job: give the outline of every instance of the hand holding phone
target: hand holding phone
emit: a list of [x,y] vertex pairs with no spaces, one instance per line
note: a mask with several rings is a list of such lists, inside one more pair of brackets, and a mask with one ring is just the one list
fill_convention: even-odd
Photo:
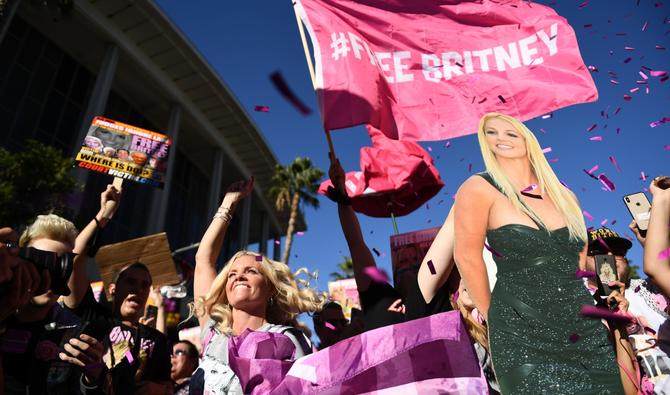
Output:
[[619,280],[616,265],[616,261],[614,255],[596,255],[594,256],[596,271],[596,278],[601,296],[606,297],[610,295],[617,288],[611,288],[608,284]]
[[646,232],[648,228],[650,216],[651,205],[645,194],[642,192],[626,195],[623,198],[623,199],[636,224],[641,237],[646,237]]

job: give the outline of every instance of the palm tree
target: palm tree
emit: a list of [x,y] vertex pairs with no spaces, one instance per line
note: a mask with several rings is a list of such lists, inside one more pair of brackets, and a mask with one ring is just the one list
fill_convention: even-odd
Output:
[[318,168],[314,167],[310,159],[306,157],[297,157],[292,163],[286,166],[276,165],[275,172],[272,178],[272,186],[269,191],[269,195],[275,201],[275,205],[278,210],[283,210],[288,207],[290,208],[290,213],[286,236],[286,242],[285,249],[282,256],[282,262],[288,264],[295,226],[295,223],[301,201],[307,205],[318,209],[319,205],[319,201],[316,197],[320,179],[324,176],[324,172]]
[[342,261],[337,264],[337,271],[330,273],[330,276],[333,281],[335,281],[352,278],[354,277],[353,264],[352,258],[348,256],[344,256]]

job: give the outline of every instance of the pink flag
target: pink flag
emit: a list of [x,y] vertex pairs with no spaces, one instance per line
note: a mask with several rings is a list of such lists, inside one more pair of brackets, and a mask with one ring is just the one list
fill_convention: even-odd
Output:
[[501,4],[490,0],[450,1],[417,0],[384,2],[377,0],[297,0],[296,7],[311,36],[316,60],[316,86],[325,128],[330,130],[368,123],[380,129],[390,138],[419,141],[440,140],[474,133],[479,119],[485,112],[496,111],[527,120],[569,105],[597,100],[598,94],[590,74],[581,57],[574,32],[566,20],[549,7],[521,0],[511,0]]

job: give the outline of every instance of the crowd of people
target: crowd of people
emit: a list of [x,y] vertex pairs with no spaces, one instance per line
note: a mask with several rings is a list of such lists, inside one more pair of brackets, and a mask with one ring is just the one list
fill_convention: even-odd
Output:
[[[595,394],[670,393],[668,298],[670,294],[670,189],[665,178],[655,178],[648,188],[653,198],[648,229],[642,233],[634,220],[630,226],[644,250],[643,267],[648,279],[633,279],[626,255],[633,243],[607,228],[587,229],[577,197],[558,180],[543,154],[537,139],[522,123],[506,115],[492,113],[482,117],[477,134],[486,169],[465,181],[456,195],[455,203],[420,265],[415,279],[395,286],[371,274],[377,267],[345,189],[345,174],[336,157],[331,156],[329,198],[337,204],[340,222],[353,262],[354,275],[362,306],[347,320],[340,305],[311,288],[300,272],[253,251],[237,251],[219,271],[216,266],[236,206],[251,193],[254,179],[231,184],[203,236],[196,254],[190,319],[198,320],[201,344],[167,338],[163,312],[147,319],[147,300],[163,305],[148,266],[138,261],[119,269],[106,289],[112,302],[96,301],[86,273],[86,260],[98,250],[100,235],[120,204],[122,192],[110,185],[101,193],[100,212],[79,232],[72,222],[52,214],[39,215],[20,235],[12,229],[0,228],[0,393],[15,394],[243,394],[262,384],[249,379],[234,360],[242,339],[256,339],[259,358],[292,361],[309,354],[326,352],[339,342],[381,328],[452,311],[460,312],[490,394],[584,393]],[[300,313],[311,313],[319,346],[311,343],[311,333],[296,319]]]

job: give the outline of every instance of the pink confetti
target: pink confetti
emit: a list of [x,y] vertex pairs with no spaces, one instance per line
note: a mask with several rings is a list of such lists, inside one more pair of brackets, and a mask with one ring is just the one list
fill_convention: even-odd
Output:
[[613,182],[604,174],[600,174],[598,177],[598,178],[608,191],[613,191],[615,190],[615,186]]
[[543,149],[542,148],[542,152],[546,154],[547,153],[552,152],[552,147],[547,147]]
[[665,260],[669,258],[670,258],[670,248],[668,248],[664,250],[660,252],[659,251],[658,258],[660,260]]
[[299,231],[295,233],[299,236],[303,236],[304,234],[304,232],[303,231]]
[[585,1],[579,5],[578,8],[579,9],[581,9],[587,6],[589,2],[590,1]]
[[593,220],[593,218],[591,214],[586,211],[583,211],[583,215],[591,221]]
[[596,273],[595,272],[579,270],[579,268],[574,275],[578,278],[584,278],[595,277],[596,275]]
[[633,98],[631,96],[624,94],[623,97],[625,101],[629,101]]
[[646,181],[647,177],[644,171],[641,171],[640,176],[640,178],[642,181]]
[[429,260],[427,263],[427,265],[431,274],[434,275],[436,275],[437,274],[433,263],[432,260]]
[[274,243],[276,245],[280,245],[281,244],[280,240],[275,240]]
[[543,119],[548,119],[553,117],[553,115],[551,112],[550,114],[546,114],[541,117]]
[[602,136],[594,136],[589,139],[589,140],[594,141],[601,141],[603,140]]
[[621,172],[621,170],[619,166],[615,157],[613,156],[609,156],[608,158],[610,161],[614,166],[618,172]]
[[641,31],[644,31],[642,32],[646,31],[648,24],[648,23],[646,20],[643,26],[642,25]]
[[641,71],[639,71],[639,75],[642,76],[643,79],[646,80],[649,78],[646,74]]
[[606,225],[608,221],[608,219],[603,219],[605,220],[601,221],[600,225],[601,223],[601,227],[602,226]]
[[590,65],[586,67],[589,68],[587,69],[593,72],[598,72],[598,68],[596,66]]
[[670,117],[665,117],[661,119],[661,120],[650,123],[650,127],[654,128],[663,124],[670,122]]
[[670,145],[666,145],[665,144],[664,149],[670,149]]
[[607,244],[602,237],[598,237],[597,240],[598,241],[600,245],[604,247],[606,251],[612,251],[610,247]]
[[597,127],[597,124],[594,124],[588,128],[587,129],[587,130],[585,131],[590,132],[593,130]]
[[626,46],[625,45],[624,50],[631,51],[635,50],[635,48],[634,47]]
[[503,257],[503,255],[491,247],[486,243],[484,245],[486,249],[494,255],[494,256],[499,257]]
[[593,166],[589,171],[586,172],[590,175],[592,175],[595,171],[599,169],[599,165],[597,165]]
[[428,146],[427,149],[429,152],[432,152],[432,147]]
[[531,184],[522,190],[521,192],[529,192],[534,190],[538,188],[538,185],[536,184]]
[[630,91],[630,93],[634,93],[638,91],[639,91],[639,89],[641,88],[638,87],[630,89],[629,93]]
[[598,319],[603,319],[615,321],[630,322],[634,320],[629,314],[622,312],[613,312],[606,308],[602,308],[592,305],[583,305],[581,308],[580,313],[583,317]]
[[548,162],[551,163],[555,163],[559,161],[559,158],[551,158],[553,159],[549,159]]
[[254,111],[259,112],[265,112],[265,113],[270,111],[270,110],[269,106],[265,106],[258,105],[254,106]]
[[651,72],[650,70],[650,75],[654,77],[661,77],[666,75],[667,73],[667,71],[656,71],[652,70]]
[[336,330],[335,326],[334,326],[330,323],[326,321],[324,324],[326,328],[327,328],[334,331],[335,330]]
[[134,358],[131,352],[129,350],[125,352],[125,356],[128,361],[128,363],[132,365],[134,361]]
[[387,283],[389,282],[389,278],[387,274],[382,270],[380,269],[375,266],[369,266],[364,268],[364,273],[373,281],[379,283]]
[[659,45],[655,45],[655,48],[658,50],[665,50],[667,49],[663,46]]
[[445,148],[449,148],[451,146],[451,142],[449,141],[447,141],[444,146]]

